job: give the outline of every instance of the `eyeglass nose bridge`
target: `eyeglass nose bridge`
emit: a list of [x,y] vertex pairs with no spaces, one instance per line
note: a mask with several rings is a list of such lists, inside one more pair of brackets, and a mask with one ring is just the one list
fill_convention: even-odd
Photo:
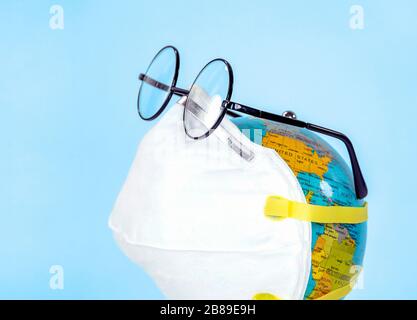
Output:
[[189,90],[184,89],[177,87],[174,86],[170,88],[170,89],[172,93],[177,95],[180,96],[185,96],[189,94]]
[[161,90],[168,92],[168,91],[180,96],[188,95],[189,94],[189,90],[184,89],[174,86],[170,86],[152,78],[152,77],[147,76],[146,74],[140,73],[138,77],[138,80],[145,82],[154,87]]

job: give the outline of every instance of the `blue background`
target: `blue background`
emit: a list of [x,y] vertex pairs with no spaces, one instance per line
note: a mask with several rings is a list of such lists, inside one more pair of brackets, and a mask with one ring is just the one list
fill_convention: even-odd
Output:
[[[349,298],[417,298],[416,199],[417,172],[416,168],[417,66],[417,1],[332,1],[167,1],[59,1],[2,1],[0,5],[0,216],[0,298],[162,298],[161,294],[148,276],[125,257],[114,242],[106,223],[116,197],[125,179],[138,143],[152,124],[140,121],[136,113],[137,75],[144,70],[156,51],[165,44],[173,44],[180,50],[182,63],[178,86],[188,87],[201,67],[212,58],[222,56],[231,62],[235,72],[234,100],[277,112],[293,108],[301,119],[334,128],[347,134],[354,142],[369,188],[370,220],[362,289],[353,291]],[[349,29],[350,7],[353,3],[362,5],[365,11],[365,27],[362,31]],[[49,268],[55,264],[63,265],[65,273],[65,290],[51,290]],[[65,30],[51,30],[49,9],[54,3],[64,7]]]

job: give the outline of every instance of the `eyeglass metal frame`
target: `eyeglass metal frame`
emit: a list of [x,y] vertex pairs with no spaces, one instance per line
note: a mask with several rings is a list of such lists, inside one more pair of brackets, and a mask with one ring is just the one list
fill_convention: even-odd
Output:
[[[211,61],[201,70],[196,78],[197,79],[207,66],[214,62],[219,61],[223,62],[228,69],[229,79],[229,86],[226,98],[222,103],[222,111],[214,125],[204,135],[197,137],[191,136],[187,131],[186,127],[184,126],[186,132],[189,137],[196,140],[208,137],[219,125],[226,114],[232,117],[240,117],[239,112],[247,115],[310,130],[311,131],[332,137],[342,141],[347,149],[351,164],[353,175],[356,197],[360,199],[364,198],[369,193],[352,143],[348,137],[344,134],[334,130],[310,123],[261,110],[239,103],[231,101],[233,86],[233,71],[229,61],[219,58]],[[191,90],[176,87],[180,64],[180,60],[178,50],[172,46],[164,46],[158,53],[152,61],[150,66],[159,53],[168,48],[172,49],[175,53],[176,63],[173,81],[170,85],[162,83],[140,72],[138,79],[158,89],[169,92],[168,96],[158,111],[152,116],[147,118],[142,115],[140,111],[139,101],[142,85],[139,90],[137,104],[139,116],[144,120],[148,121],[156,119],[164,110],[167,106],[173,95],[181,96],[187,96]],[[191,87],[195,84],[195,80]]]

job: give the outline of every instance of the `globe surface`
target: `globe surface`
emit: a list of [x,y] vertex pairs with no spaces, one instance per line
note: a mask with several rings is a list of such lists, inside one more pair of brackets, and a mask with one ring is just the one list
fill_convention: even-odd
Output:
[[[332,206],[363,206],[363,201],[356,198],[352,175],[350,169],[342,157],[324,140],[316,134],[306,129],[296,127],[251,117],[241,117],[232,119],[233,123],[253,142],[275,150],[286,162],[298,179],[308,203],[317,205]],[[328,224],[312,223],[312,253],[311,270],[304,298],[309,299],[316,299],[332,291],[350,284],[353,279],[357,277],[362,267],[366,242],[367,222],[358,224]]]

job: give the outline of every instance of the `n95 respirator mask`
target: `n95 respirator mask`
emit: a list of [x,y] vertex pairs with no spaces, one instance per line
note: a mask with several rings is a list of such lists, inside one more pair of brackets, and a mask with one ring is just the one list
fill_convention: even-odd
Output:
[[170,299],[251,299],[258,294],[266,292],[283,299],[303,299],[310,272],[311,250],[311,223],[295,219],[284,219],[265,215],[265,200],[272,194],[303,204],[307,203],[302,190],[292,171],[276,152],[252,142],[226,116],[218,128],[205,140],[193,140],[186,135],[182,123],[184,107],[181,101],[172,107],[146,135],[141,142],[127,178],[115,204],[109,223],[117,242],[125,254],[149,274],[166,297]]

